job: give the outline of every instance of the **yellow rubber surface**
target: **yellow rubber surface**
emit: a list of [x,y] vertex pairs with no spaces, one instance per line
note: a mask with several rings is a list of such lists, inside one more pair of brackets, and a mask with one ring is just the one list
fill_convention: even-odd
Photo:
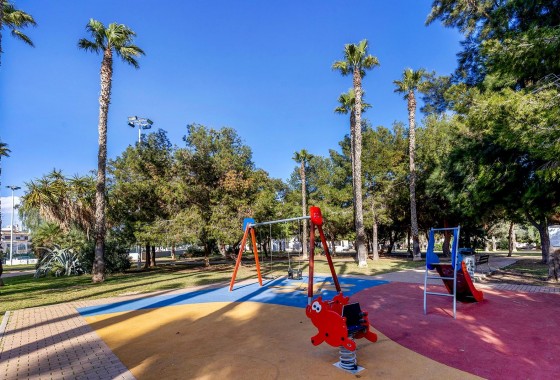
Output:
[[338,349],[327,345],[313,346],[309,338],[316,334],[316,329],[306,317],[304,309],[255,302],[229,303],[221,302],[174,306],[86,317],[87,321],[137,379],[313,379],[326,378],[333,379],[366,378],[409,379],[473,379],[477,377],[444,365],[422,356],[393,342],[378,332],[379,340],[375,343],[357,339],[358,364],[366,369],[355,376],[332,366],[338,359]]

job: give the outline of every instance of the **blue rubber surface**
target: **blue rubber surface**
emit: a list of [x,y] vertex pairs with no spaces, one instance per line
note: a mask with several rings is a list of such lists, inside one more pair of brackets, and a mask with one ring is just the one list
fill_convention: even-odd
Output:
[[[303,308],[307,305],[307,276],[301,280],[290,280],[286,278],[264,281],[262,288],[256,283],[244,285],[236,285],[233,291],[229,292],[229,287],[211,288],[178,294],[157,296],[88,307],[76,309],[84,317],[112,313],[155,308],[178,305],[217,302],[242,302],[246,301],[266,303]],[[344,295],[350,296],[364,289],[388,283],[387,281],[352,278],[338,278]],[[314,277],[315,298],[320,295],[325,299],[332,299],[337,293],[331,277]]]

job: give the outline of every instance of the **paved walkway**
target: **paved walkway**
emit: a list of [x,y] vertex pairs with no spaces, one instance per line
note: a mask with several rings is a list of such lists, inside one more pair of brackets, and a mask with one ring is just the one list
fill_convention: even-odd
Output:
[[[43,307],[18,310],[6,313],[0,325],[0,380],[41,379],[135,379],[130,372],[77,312],[76,308],[98,305],[147,296],[145,294],[140,296],[116,297],[117,298],[65,303]],[[424,283],[424,269],[412,269],[376,276],[374,279],[408,283]],[[560,293],[559,288],[504,284],[494,285],[484,284],[484,288],[490,286],[495,289],[523,292],[537,292]],[[491,268],[498,268],[511,264],[516,259],[504,258],[491,258]]]
[[31,274],[35,274],[35,270],[23,270],[21,271],[9,272],[5,272],[2,274],[2,278],[6,278],[20,276]]
[[[425,270],[423,266],[421,268],[404,270],[384,274],[372,277],[376,279],[394,282],[417,283],[424,283]],[[492,256],[489,261],[489,265],[484,264],[478,267],[474,278],[484,276],[494,269],[502,268],[510,265],[516,262],[517,258],[512,258],[496,256]],[[438,284],[441,281],[437,280]]]
[[135,379],[127,369],[77,312],[76,307],[89,304],[74,302],[44,307],[23,309],[10,312],[4,317],[5,329],[0,335],[0,380],[37,379]]

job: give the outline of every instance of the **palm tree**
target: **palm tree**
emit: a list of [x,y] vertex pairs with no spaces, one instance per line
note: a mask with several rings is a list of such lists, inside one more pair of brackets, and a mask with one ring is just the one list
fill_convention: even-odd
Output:
[[356,44],[349,44],[345,45],[344,54],[344,60],[335,62],[332,66],[333,70],[338,70],[343,75],[352,75],[353,81],[353,86],[355,98],[353,111],[354,115],[354,140],[352,157],[354,170],[353,185],[355,205],[355,212],[356,248],[358,261],[360,267],[367,267],[367,256],[366,239],[363,221],[361,163],[362,137],[361,128],[362,96],[362,89],[361,82],[366,73],[365,69],[371,69],[380,64],[377,58],[368,54],[368,43],[365,39]]
[[15,9],[14,5],[5,0],[0,0],[0,58],[2,53],[2,30],[5,24],[11,31],[11,34],[25,43],[33,47],[33,43],[28,36],[21,32],[20,28],[23,28],[29,26],[35,26],[36,22],[32,16],[23,11]]
[[393,81],[396,86],[395,92],[404,94],[404,98],[408,103],[409,135],[409,161],[410,181],[409,185],[410,197],[411,219],[411,232],[413,240],[413,260],[417,261],[421,260],[421,254],[420,250],[416,203],[416,193],[415,148],[415,120],[416,104],[415,91],[419,90],[423,86],[426,73],[423,69],[415,71],[409,68],[404,70],[402,79]]
[[[0,141],[0,180],[1,178],[1,158],[4,157],[9,157],[10,150],[7,146],[7,144]],[[0,286],[4,285],[3,281],[1,278],[3,271],[3,266],[2,262],[3,256],[2,247],[0,244]],[[0,225],[1,223],[1,201],[0,199]],[[0,182],[0,186],[1,188],[1,184]]]
[[[307,200],[306,177],[306,170],[307,164],[313,156],[304,149],[300,151],[295,153],[293,159],[300,164],[301,191],[302,197],[302,216],[307,216]],[[302,238],[303,260],[308,258],[307,242],[308,240],[307,233],[308,228],[306,219],[304,219],[302,224],[303,224]],[[310,242],[310,244],[314,244],[314,242]]]
[[100,22],[91,18],[85,29],[92,35],[93,40],[79,39],[78,47],[85,50],[103,54],[100,73],[101,87],[99,100],[98,143],[98,164],[96,188],[96,203],[94,232],[95,236],[95,255],[92,272],[92,282],[102,282],[105,278],[104,272],[105,268],[104,255],[105,236],[106,230],[105,221],[106,217],[105,213],[106,203],[105,195],[106,189],[107,134],[107,121],[112,82],[113,56],[113,51],[125,62],[139,69],[136,58],[145,54],[142,49],[133,44],[133,38],[137,34],[125,25],[113,23],[106,27]]
[[56,224],[62,231],[67,232],[75,227],[84,232],[89,241],[89,233],[93,228],[95,218],[94,217],[95,180],[92,176],[67,178],[59,170],[54,170],[40,179],[26,183],[28,191],[22,198],[22,204],[21,209],[25,216],[38,214],[42,220]]
[[[355,115],[354,111],[355,99],[355,94],[353,89],[349,89],[348,92],[341,94],[338,99],[339,105],[335,110],[336,113],[342,114],[346,114],[350,113],[350,148],[351,160],[352,178],[354,181],[355,175],[355,161],[354,157],[355,131],[356,126],[355,123]],[[362,101],[362,111],[363,113],[367,108],[371,108],[371,105]],[[355,207],[356,203],[356,199],[354,197],[353,201],[354,207],[354,219],[356,216],[356,211]],[[362,96],[362,100],[365,94],[363,92]]]

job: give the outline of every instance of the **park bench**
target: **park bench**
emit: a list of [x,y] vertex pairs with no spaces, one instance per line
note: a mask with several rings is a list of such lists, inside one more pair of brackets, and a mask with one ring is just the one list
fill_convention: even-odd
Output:
[[480,265],[486,264],[487,265],[489,270],[493,270],[492,269],[489,264],[489,259],[490,255],[486,254],[480,254],[476,260],[476,265],[477,269]]

